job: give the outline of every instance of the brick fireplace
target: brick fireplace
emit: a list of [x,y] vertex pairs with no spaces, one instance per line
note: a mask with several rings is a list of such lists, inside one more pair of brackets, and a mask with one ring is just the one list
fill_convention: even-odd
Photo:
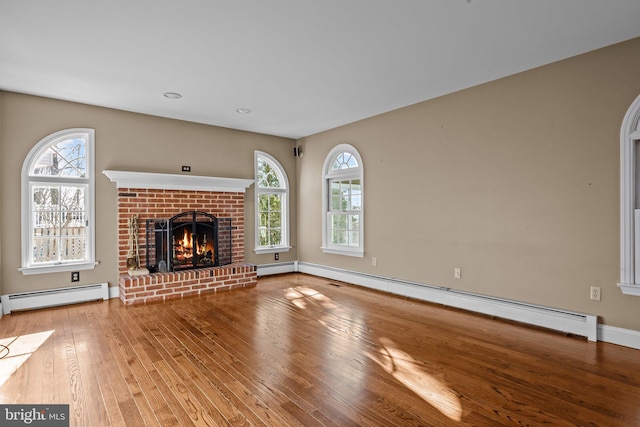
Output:
[[[131,304],[164,301],[256,285],[257,277],[255,265],[246,264],[244,258],[244,190],[254,181],[238,179],[116,171],[103,171],[104,174],[116,183],[118,191],[118,241],[119,297],[124,304]],[[129,220],[136,215],[141,226],[137,238],[142,266],[146,255],[145,224],[147,219],[159,219],[172,217],[186,211],[197,211],[206,212],[217,217],[231,218],[232,227],[232,259],[230,264],[191,270],[160,272],[141,275],[130,275],[127,264],[127,257],[129,253]]]

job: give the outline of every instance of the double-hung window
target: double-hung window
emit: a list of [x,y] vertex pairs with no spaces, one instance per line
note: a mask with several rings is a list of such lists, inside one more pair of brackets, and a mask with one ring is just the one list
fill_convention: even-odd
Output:
[[287,176],[281,164],[272,156],[264,152],[255,151],[255,192],[256,220],[255,253],[281,252],[289,250],[289,229],[288,208],[289,186]]
[[34,146],[25,159],[22,170],[22,266],[20,270],[25,274],[32,274],[95,268],[94,191],[94,129],[77,128],[64,130],[47,136]]
[[363,233],[363,167],[362,160],[358,152],[353,146],[346,144],[340,144],[330,152],[325,161],[324,170],[323,201],[323,248],[324,252],[360,257],[364,256]]

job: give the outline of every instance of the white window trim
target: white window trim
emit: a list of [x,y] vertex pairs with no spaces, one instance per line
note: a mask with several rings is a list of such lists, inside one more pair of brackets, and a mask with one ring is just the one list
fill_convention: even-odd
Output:
[[[254,244],[254,253],[259,254],[287,252],[291,249],[289,237],[290,235],[289,210],[289,181],[285,170],[280,163],[271,155],[265,152],[255,150],[254,155],[254,170],[255,184],[254,188],[255,196],[254,200],[255,212],[254,219],[255,223]],[[283,245],[259,246],[259,195],[265,193],[279,193],[283,195],[281,203],[282,209],[282,215],[281,219],[282,223]],[[284,188],[280,188],[260,189],[258,181],[258,161],[259,157],[263,157],[267,159],[275,165],[279,171],[284,182]]]
[[637,169],[636,158],[637,154],[637,146],[640,142],[640,96],[638,96],[628,110],[623,120],[620,134],[621,190],[620,204],[621,226],[620,234],[621,254],[621,261],[620,282],[618,286],[624,294],[640,296],[640,209],[637,209],[636,183]]
[[[95,260],[95,135],[95,129],[83,128],[73,128],[59,131],[45,137],[34,146],[27,155],[23,164],[21,175],[21,243],[22,265],[19,269],[22,274],[27,275],[92,269],[98,264]],[[33,216],[31,212],[31,187],[34,183],[43,182],[56,182],[50,177],[36,177],[30,176],[30,168],[35,158],[44,147],[63,137],[71,137],[80,135],[86,139],[88,181],[83,179],[81,184],[88,187],[85,197],[88,209],[86,217],[89,222],[86,247],[87,255],[87,260],[54,263],[31,266],[31,231]],[[80,180],[66,179],[62,182],[69,184],[78,183]]]
[[[364,168],[361,156],[356,148],[349,144],[339,144],[331,150],[327,156],[323,167],[322,204],[322,251],[325,253],[364,258]],[[360,179],[362,203],[361,209],[359,212],[360,217],[359,226],[359,231],[360,245],[357,247],[352,247],[330,244],[327,234],[328,230],[328,226],[327,219],[329,211],[329,183],[331,179],[338,178],[353,178],[357,176]],[[353,155],[356,159],[358,163],[357,174],[352,170],[347,169],[335,171],[330,170],[336,156],[343,152],[347,152]]]

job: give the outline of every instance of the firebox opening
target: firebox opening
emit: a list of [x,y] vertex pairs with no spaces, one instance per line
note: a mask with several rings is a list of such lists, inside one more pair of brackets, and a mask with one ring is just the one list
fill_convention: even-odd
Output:
[[177,215],[169,219],[147,219],[146,238],[147,243],[146,252],[147,269],[151,272],[162,272],[219,266],[231,263],[232,233],[231,218],[219,218],[205,212],[189,211]]
[[213,266],[215,258],[214,238],[214,230],[205,228],[202,224],[195,223],[196,232],[192,232],[193,224],[188,223],[183,225],[174,226],[172,237],[172,264],[176,269],[185,266],[191,267],[195,265],[198,266]]

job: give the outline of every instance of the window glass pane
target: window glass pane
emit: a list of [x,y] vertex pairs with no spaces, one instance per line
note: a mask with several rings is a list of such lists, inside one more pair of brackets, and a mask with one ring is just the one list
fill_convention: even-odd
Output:
[[352,180],[350,188],[350,204],[351,210],[361,210],[361,193],[360,180]]
[[358,195],[352,195],[351,200],[351,209],[355,211],[360,210],[361,210],[361,197]]
[[338,214],[334,214],[330,216],[330,228],[331,244],[337,244],[344,245],[348,244],[348,215]]
[[347,215],[338,214],[334,214],[332,215],[331,216],[331,228],[335,230],[336,229],[345,230],[347,227]]
[[86,216],[85,187],[79,186],[49,185],[32,187],[32,234],[33,262],[38,263],[62,261],[82,260],[86,259],[86,239],[87,227]]
[[271,229],[269,235],[270,240],[269,243],[271,245],[280,245],[281,243],[281,230],[277,229]]
[[270,194],[260,194],[258,197],[258,209],[259,213],[268,212],[269,208],[269,198]]
[[355,230],[356,231],[349,231],[349,245],[352,246],[359,246],[359,231]]
[[281,183],[279,177],[276,171],[272,165],[268,162],[263,159],[258,159],[258,176],[257,183],[259,187],[264,188],[281,188]]
[[262,246],[267,246],[269,245],[268,234],[268,230],[266,226],[261,226],[258,232],[259,232],[259,245]]
[[259,195],[259,212],[266,212],[281,211],[282,199],[282,194],[265,193]]
[[344,206],[345,204],[345,210],[353,210],[352,189],[351,182],[349,181],[344,181],[343,184],[342,196],[345,201]]
[[332,244],[338,244],[342,245],[346,244],[347,237],[346,236],[346,231],[342,230],[333,230],[332,233]]
[[283,244],[282,239],[282,194],[265,193],[259,195],[258,199],[259,203],[259,219],[258,242],[259,246],[270,246]]
[[269,210],[272,211],[278,211],[278,213],[281,209],[281,195],[279,194],[271,194],[269,198]]
[[51,262],[57,260],[57,244],[58,239],[55,234],[57,230],[45,229],[43,230],[35,230],[35,232],[32,241],[34,263]]
[[349,168],[354,168],[359,166],[356,159],[353,155],[349,154],[349,158],[347,159],[346,160],[346,164],[347,162]]
[[344,152],[338,155],[337,155],[331,166],[331,170],[339,170],[352,168],[356,168],[359,166],[357,161],[355,157],[351,154],[347,152]]
[[281,226],[281,214],[278,210],[278,212],[271,212],[269,216],[269,224],[270,228],[280,228]]
[[359,180],[348,180],[340,181],[332,180],[330,184],[331,188],[330,211],[339,211],[362,210],[362,200],[361,189]]
[[87,161],[86,142],[84,138],[71,138],[58,141],[49,146],[37,159],[33,164],[31,171],[31,175],[58,177],[87,178]]
[[351,230],[358,230],[359,228],[359,215],[349,215],[349,221],[348,228]]
[[268,224],[268,212],[260,212],[259,215],[259,226],[262,227],[266,227]]
[[352,246],[356,247],[360,246],[360,234],[359,230],[360,222],[360,216],[356,215],[330,214],[330,229],[331,243],[335,244]]
[[330,210],[334,211],[338,211],[343,210],[343,206],[342,201],[343,201],[341,193],[341,186],[340,182],[336,181],[331,181],[331,206]]
[[83,260],[85,257],[85,243],[86,245],[85,227],[72,227],[68,228],[62,229],[61,240],[61,249],[60,260]]

